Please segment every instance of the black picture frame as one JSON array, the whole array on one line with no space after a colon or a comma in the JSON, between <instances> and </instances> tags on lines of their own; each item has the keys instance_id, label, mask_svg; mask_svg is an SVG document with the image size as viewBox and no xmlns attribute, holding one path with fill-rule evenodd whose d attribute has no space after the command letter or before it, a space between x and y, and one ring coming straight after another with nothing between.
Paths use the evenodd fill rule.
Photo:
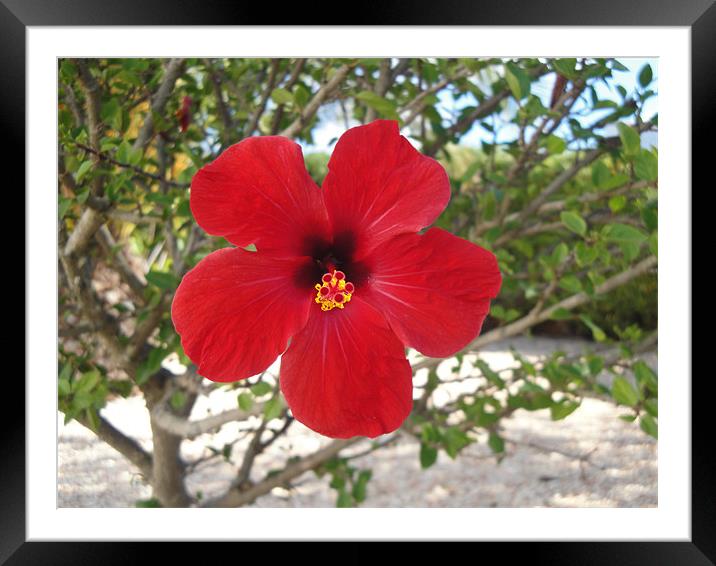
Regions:
<instances>
[{"instance_id":1,"label":"black picture frame","mask_svg":"<svg viewBox=\"0 0 716 566\"><path fill-rule=\"evenodd\" d=\"M408 3L395 1L361 5L352 18L351 25L432 25L687 26L692 30L692 185L713 185L711 170L716 82L716 7L713 0L603 0L589 3L566 0L549 0L481 2L467 0L435 1L420 0ZM31 26L142 25L316 25L321 14L324 18L323 25L345 25L338 2L310 2L310 10L271 10L261 4L211 0L173 2L169 0L125 0L121 2L101 2L97 0L0 0L0 57L5 87L0 88L0 129L7 145L2 157L5 163L24 164L25 140L25 101L26 27ZM496 553L503 564L513 562L516 553L524 553L534 563L581 565L602 564L696 565L716 563L716 478L712 431L712 401L706 390L713 376L707 371L692 378L692 497L691 540L687 542L566 542L484 543L475 560L485 559L485 552ZM149 556L146 544L134 542L108 543L25 542L25 423L23 407L18 416L5 417L0 448L0 564L130 564ZM25 388L22 380L5 375L6 406L24 407ZM3 176L7 190L25 185L24 167L4 167ZM334 555L336 561L362 562L373 558L375 552L354 542L355 549L343 549L348 561ZM183 564L192 557L187 545L165 545L159 550L168 563L175 553ZM686 286L691 284L692 274L682 274ZM232 559L251 556L246 550ZM272 548L272 561L280 558ZM33 299L25 294L26 304Z\"/></svg>"}]
</instances>

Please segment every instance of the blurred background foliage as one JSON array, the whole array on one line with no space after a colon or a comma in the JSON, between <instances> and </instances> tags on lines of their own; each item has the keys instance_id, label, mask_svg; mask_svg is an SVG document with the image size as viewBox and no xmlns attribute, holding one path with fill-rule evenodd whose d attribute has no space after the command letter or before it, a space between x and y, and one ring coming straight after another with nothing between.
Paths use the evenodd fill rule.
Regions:
<instances>
[{"instance_id":1,"label":"blurred background foliage","mask_svg":"<svg viewBox=\"0 0 716 566\"><path fill-rule=\"evenodd\" d=\"M439 407L432 396L443 384L435 371L440 361L414 357L416 396L414 413L400 432L421 440L420 463L428 468L442 449L452 458L471 442L486 441L498 456L504 449L499 422L518 410L549 409L555 421L569 416L586 396L600 396L625 407L622 417L657 437L657 376L634 355L657 344L657 132L655 67L643 64L628 90L616 78L628 68L617 59L187 59L60 59L58 77L59 213L59 406L67 420L76 419L130 459L154 490L156 505L245 505L277 485L275 475L252 477L252 460L294 424L270 373L235 384L211 384L201 379L183 352L169 316L172 294L183 274L208 253L229 243L206 235L191 217L189 193L192 176L230 145L253 135L285 135L303 145L307 169L320 185L334 140L347 128L379 118L398 120L403 132L420 151L439 160L449 172L452 189L451 203L435 224L494 251L505 280L480 337L457 356L472 356L477 380L450 403ZM237 478L225 494L209 502L187 491L184 480L194 466L177 458L182 441L243 418L255 442L211 448L209 456L237 462ZM307 465L304 458L289 458L279 474L285 483L308 469L331 475L338 505L357 505L364 499L371 472L354 467L341 451L359 440L331 443ZM511 368L491 368L473 354L494 341L529 333L584 337L592 341L589 350L577 357L558 353L536 364L515 353ZM114 396L144 395L152 418L154 452L148 453L104 418L99 410ZM208 420L188 419L197 398L218 387L237 392L237 408ZM392 439L367 443L370 452Z\"/></svg>"}]
</instances>

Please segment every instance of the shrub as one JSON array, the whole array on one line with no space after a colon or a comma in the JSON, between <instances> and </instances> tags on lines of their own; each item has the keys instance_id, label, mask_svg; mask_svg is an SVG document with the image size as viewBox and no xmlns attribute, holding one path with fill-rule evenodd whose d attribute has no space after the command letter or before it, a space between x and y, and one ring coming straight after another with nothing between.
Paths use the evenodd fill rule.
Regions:
<instances>
[{"instance_id":1,"label":"shrub","mask_svg":"<svg viewBox=\"0 0 716 566\"><path fill-rule=\"evenodd\" d=\"M308 457L289 457L280 472L256 479L251 475L253 460L293 424L275 386L277 376L265 375L236 383L206 385L183 352L169 316L172 295L183 274L208 253L228 243L206 235L192 218L188 192L193 174L231 144L251 135L280 134L306 145L306 166L318 183L326 173L326 154L311 148L326 121L347 126L380 118L398 119L403 131L422 152L443 162L453 187L450 205L435 224L494 251L503 273L503 288L480 335L456 357L470 356L480 374L474 385L444 406L433 403L435 392L447 385L435 372L441 360L417 357L413 363L417 396L412 415L398 433L419 439L421 466L430 467L441 450L453 458L482 435L497 455L504 450L499 423L517 411L548 409L555 420L568 418L585 395L602 395L625 407L644 431L656 437L657 374L633 355L656 342L657 150L642 145L641 134L657 129L657 118L643 115L644 105L653 97L651 72L643 72L633 93L615 85L615 74L625 67L615 59L370 59L171 59L64 59L59 62L59 101L60 329L58 385L60 411L88 427L135 464L154 490L153 506L244 505L308 470L330 475L341 507L362 502L371 473L356 467L344 450L355 443L366 444L362 454L382 448L392 437L369 444L362 440L334 441ZM238 455L231 443L211 456L239 462L236 480L223 496L207 502L187 492L184 480L191 467L178 458L182 441L250 416L251 443ZM555 355L536 364L516 354L513 368L492 368L478 357L481 347L557 320L570 332L586 331L595 341L590 351L578 356ZM151 454L111 425L99 412L110 397L143 394L151 415L154 450ZM216 388L236 392L237 408L197 421L187 419L197 398ZM183 374L170 371L166 363L173 359L187 366ZM601 84L616 88L618 99L605 98ZM610 386L599 378L605 370L617 375ZM624 367L632 369L635 380L622 377ZM467 144L479 132L479 148Z\"/></svg>"}]
</instances>

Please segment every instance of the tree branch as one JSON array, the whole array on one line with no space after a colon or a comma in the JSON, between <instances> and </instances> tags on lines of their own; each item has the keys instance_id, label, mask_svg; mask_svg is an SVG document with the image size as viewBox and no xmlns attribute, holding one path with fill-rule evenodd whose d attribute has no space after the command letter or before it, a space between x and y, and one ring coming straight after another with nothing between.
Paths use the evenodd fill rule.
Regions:
<instances>
[{"instance_id":1,"label":"tree branch","mask_svg":"<svg viewBox=\"0 0 716 566\"><path fill-rule=\"evenodd\" d=\"M146 177L155 181L179 188L189 188L190 183L179 183L175 181L171 181L164 178L160 175L148 172L137 166L122 162L117 160L107 153L96 150L79 142L72 142L75 146L96 156L101 160L124 169L128 169L139 175Z\"/></svg>"},{"instance_id":2,"label":"tree branch","mask_svg":"<svg viewBox=\"0 0 716 566\"><path fill-rule=\"evenodd\" d=\"M235 488L230 489L227 493L215 499L206 501L203 507L239 507L250 503L259 497L268 493L274 488L282 485L310 470L315 468L334 457L345 448L363 440L360 436L346 440L336 440L325 447L310 455L286 466L281 472L265 477L262 481L245 491L240 491Z\"/></svg>"},{"instance_id":3,"label":"tree branch","mask_svg":"<svg viewBox=\"0 0 716 566\"><path fill-rule=\"evenodd\" d=\"M252 117L251 121L248 123L244 131L244 136L247 137L252 135L258 126L260 119L264 111L269 98L274 88L277 74L280 63L279 59L273 59L270 70L266 88L263 93L258 106Z\"/></svg>"},{"instance_id":4,"label":"tree branch","mask_svg":"<svg viewBox=\"0 0 716 566\"><path fill-rule=\"evenodd\" d=\"M144 151L151 140L154 130L153 114L161 114L172 92L177 79L183 71L185 60L180 58L173 58L168 63L165 70L163 79L156 93L152 102L150 111L146 117L144 122L134 143L131 149Z\"/></svg>"},{"instance_id":5,"label":"tree branch","mask_svg":"<svg viewBox=\"0 0 716 566\"><path fill-rule=\"evenodd\" d=\"M506 86L504 89L485 100L481 103L471 112L463 117L450 127L432 143L427 146L423 149L423 153L431 157L435 155L440 148L455 135L465 133L477 119L492 112L502 101L510 96L512 91ZM546 73L548 70L546 66L542 65L530 71L531 78L535 79Z\"/></svg>"},{"instance_id":6,"label":"tree branch","mask_svg":"<svg viewBox=\"0 0 716 566\"><path fill-rule=\"evenodd\" d=\"M298 81L301 72L306 63L306 59L299 59L296 63L292 72L287 82L283 86L286 90L290 90ZM271 131L272 135L276 135L279 130L281 121L283 117L285 105L280 103L277 107L272 120Z\"/></svg>"},{"instance_id":7,"label":"tree branch","mask_svg":"<svg viewBox=\"0 0 716 566\"><path fill-rule=\"evenodd\" d=\"M76 420L95 434L99 438L124 456L138 468L147 481L151 481L152 473L152 456L147 452L133 439L127 436L115 427L99 414L99 427L95 431L86 418L78 416Z\"/></svg>"},{"instance_id":8,"label":"tree branch","mask_svg":"<svg viewBox=\"0 0 716 566\"><path fill-rule=\"evenodd\" d=\"M169 412L163 404L158 404L152 411L152 420L163 429L176 435L187 439L191 439L219 428L225 424L232 422L245 420L251 416L259 416L263 410L263 404L255 404L248 412L238 408L228 410L218 414L194 421L179 417Z\"/></svg>"},{"instance_id":9,"label":"tree branch","mask_svg":"<svg viewBox=\"0 0 716 566\"><path fill-rule=\"evenodd\" d=\"M321 87L307 104L300 116L290 125L279 134L286 137L293 137L298 134L317 112L321 105L327 98L331 94L339 87L341 83L356 64L344 64L336 70L330 79Z\"/></svg>"},{"instance_id":10,"label":"tree branch","mask_svg":"<svg viewBox=\"0 0 716 566\"><path fill-rule=\"evenodd\" d=\"M106 225L102 225L96 234L98 240L108 258L113 262L122 278L140 299L144 302L143 295L146 284L135 272L129 264L125 257L122 249L116 249L117 244Z\"/></svg>"},{"instance_id":11,"label":"tree branch","mask_svg":"<svg viewBox=\"0 0 716 566\"><path fill-rule=\"evenodd\" d=\"M377 96L383 97L386 93L392 82L391 63L391 58L383 58L380 65L379 75L373 91ZM368 107L364 122L369 123L375 120L376 116L376 110L372 107Z\"/></svg>"},{"instance_id":12,"label":"tree branch","mask_svg":"<svg viewBox=\"0 0 716 566\"><path fill-rule=\"evenodd\" d=\"M114 366L126 370L126 358L117 338L122 335L115 320L104 311L100 306L91 287L91 283L83 279L79 269L72 257L60 255L60 262L65 273L69 288L87 321L95 328L97 337L100 343L106 350Z\"/></svg>"},{"instance_id":13,"label":"tree branch","mask_svg":"<svg viewBox=\"0 0 716 566\"><path fill-rule=\"evenodd\" d=\"M99 85L93 76L85 60L79 59L75 61L80 77L80 84L85 98L89 144L95 151L99 151L102 134L102 125L100 117L101 97L101 91ZM69 237L64 248L64 253L68 256L81 253L104 220L102 214L94 208L86 208ZM93 180L91 192L94 197L102 198L103 190L102 178L98 174ZM95 168L101 161L97 155L92 155Z\"/></svg>"},{"instance_id":14,"label":"tree branch","mask_svg":"<svg viewBox=\"0 0 716 566\"><path fill-rule=\"evenodd\" d=\"M222 135L223 145L226 146L231 139L231 135L233 128L231 116L223 96L221 80L214 70L211 60L207 59L202 59L203 62L207 70L213 86L218 112L222 120L224 128Z\"/></svg>"},{"instance_id":15,"label":"tree branch","mask_svg":"<svg viewBox=\"0 0 716 566\"><path fill-rule=\"evenodd\" d=\"M429 95L434 94L441 90L453 82L460 79L468 77L472 72L467 69L461 69L456 74L451 77L447 77L431 86L418 94L414 99L401 110L401 112L411 111L403 122L403 126L406 126L413 122L416 117L425 109L425 104L422 103Z\"/></svg>"}]
</instances>

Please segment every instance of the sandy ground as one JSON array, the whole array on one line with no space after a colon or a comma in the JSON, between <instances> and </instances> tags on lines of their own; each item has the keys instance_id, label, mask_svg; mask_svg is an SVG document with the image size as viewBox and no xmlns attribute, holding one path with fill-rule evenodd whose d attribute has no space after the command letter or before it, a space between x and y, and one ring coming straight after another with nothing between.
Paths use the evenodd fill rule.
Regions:
<instances>
[{"instance_id":1,"label":"sandy ground","mask_svg":"<svg viewBox=\"0 0 716 566\"><path fill-rule=\"evenodd\" d=\"M374 470L364 507L651 507L657 506L657 443L635 425L616 418L626 411L597 399L585 399L581 407L564 421L551 422L548 411L519 411L503 423L507 447L505 456L499 463L483 440L468 447L454 461L441 452L437 463L427 470L420 470L417 441L407 438L352 462L356 467ZM58 507L133 507L137 500L151 498L151 491L130 463L75 421L63 426L62 415L58 415L59 441L58 468ZM336 493L328 487L328 481L309 472L297 480L290 491L279 487L254 503L261 507L333 507ZM288 434L257 459L253 476L257 478L280 465L288 455L310 453L329 441L295 422ZM510 363L509 346L514 346L521 354L533 359L554 350L578 352L586 345L581 341L538 338L519 338L487 348L481 356L496 369ZM111 401L102 412L114 425L152 449L148 415L141 397ZM220 494L232 480L236 469L227 463L214 461L199 466L187 480L189 491L211 497ZM229 423L217 434L183 443L183 456L191 461L207 453L207 443L219 448L236 437L241 424ZM216 392L197 403L191 418L197 418L235 406L235 395ZM240 458L242 443L237 443L233 452ZM647 355L646 362L656 364L656 355ZM472 371L469 362L462 372Z\"/></svg>"}]
</instances>

